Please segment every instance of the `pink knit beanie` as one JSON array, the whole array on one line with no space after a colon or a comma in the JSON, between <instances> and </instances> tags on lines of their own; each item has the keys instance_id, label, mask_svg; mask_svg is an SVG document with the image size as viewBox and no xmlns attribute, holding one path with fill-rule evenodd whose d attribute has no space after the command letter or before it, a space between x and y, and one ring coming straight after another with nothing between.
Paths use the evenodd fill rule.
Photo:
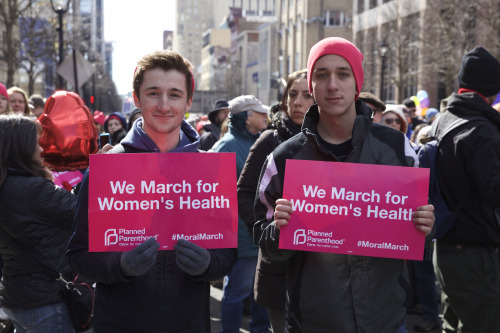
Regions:
<instances>
[{"instance_id":1,"label":"pink knit beanie","mask_svg":"<svg viewBox=\"0 0 500 333\"><path fill-rule=\"evenodd\" d=\"M344 58L350 64L356 83L357 90L356 99L361 91L364 80L364 74L362 65L363 59L363 54L352 43L345 39L338 37L329 37L320 41L313 46L310 51L307 63L307 75L309 91L312 94L312 87L311 76L312 76L315 63L319 58L325 55L332 54L340 56Z\"/></svg>"},{"instance_id":2,"label":"pink knit beanie","mask_svg":"<svg viewBox=\"0 0 500 333\"><path fill-rule=\"evenodd\" d=\"M1 95L5 96L7 100L9 100L9 96L6 88L4 84L0 83L0 95Z\"/></svg>"}]
</instances>

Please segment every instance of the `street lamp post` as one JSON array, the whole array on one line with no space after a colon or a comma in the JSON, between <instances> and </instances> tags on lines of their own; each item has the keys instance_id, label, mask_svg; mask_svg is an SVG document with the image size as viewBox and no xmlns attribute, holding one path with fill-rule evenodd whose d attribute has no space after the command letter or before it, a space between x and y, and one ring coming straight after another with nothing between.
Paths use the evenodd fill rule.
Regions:
<instances>
[{"instance_id":1,"label":"street lamp post","mask_svg":"<svg viewBox=\"0 0 500 333\"><path fill-rule=\"evenodd\" d=\"M384 83L385 72L386 66L386 57L389 50L388 46L387 45L384 40L383 41L379 43L377 48L379 56L381 57L381 66L380 87L380 97L383 102L385 102L386 98Z\"/></svg>"},{"instance_id":2,"label":"street lamp post","mask_svg":"<svg viewBox=\"0 0 500 333\"><path fill-rule=\"evenodd\" d=\"M64 43L63 34L63 15L68 11L69 7L70 0L67 0L65 8L61 7L58 3L57 9L54 5L53 0L50 0L52 9L58 16L58 28L56 29L59 33L59 54L58 65L61 65L64 59L64 52L63 41ZM63 79L59 74L58 77L58 84L57 88L59 89L63 89Z\"/></svg>"}]
</instances>

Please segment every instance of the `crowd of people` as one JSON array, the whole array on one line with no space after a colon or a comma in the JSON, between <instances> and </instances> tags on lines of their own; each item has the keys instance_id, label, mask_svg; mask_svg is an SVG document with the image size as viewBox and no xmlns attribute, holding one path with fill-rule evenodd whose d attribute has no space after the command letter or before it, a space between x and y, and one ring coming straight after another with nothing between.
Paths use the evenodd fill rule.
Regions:
<instances>
[{"instance_id":1,"label":"crowd of people","mask_svg":"<svg viewBox=\"0 0 500 333\"><path fill-rule=\"evenodd\" d=\"M73 130L72 116L55 117L54 104L35 94L29 97L21 88L0 86L0 252L3 263L0 304L18 332L74 332L68 311L61 295L61 284L40 271L27 254L69 278L78 274L95 284L93 331L97 333L130 332L211 332L209 291L213 282L223 279L221 310L221 333L239 333L246 302L249 306L250 332L356 332L407 333L405 315L413 310L423 318L413 329L419 332L500 332L500 235L498 182L500 178L500 114L492 107L500 90L500 62L481 46L464 55L458 78L458 88L440 108L420 109L412 95L399 104L387 104L372 92L364 91L363 55L352 42L333 36L316 43L309 52L306 69L287 74L281 100L273 106L264 105L255 95L216 100L207 116L188 123L185 116L193 104L194 85L191 63L175 51L158 51L139 58L133 78L133 98L136 107L126 116L120 112L108 114L88 109L75 93L54 94L50 99L74 99L87 130ZM477 117L442 140L437 164L443 196L457 216L455 226L442 238L434 240L434 206L430 203L415 208L410 221L426 243L422 261L310 251L280 249L280 231L288 227L294 209L291 200L283 196L286 160L300 160L356 163L418 168L417 153L421 146L441 133L457 118ZM178 239L173 250L161 250L157 239L151 237L132 249L119 252L89 252L89 158L90 154L191 153L235 153L238 208L237 248L206 249L186 239ZM82 180L75 186L64 189L54 184L55 171L79 170ZM85 155L86 164L52 156L51 164L45 159L57 140L67 145L54 150L62 156L64 148ZM97 149L100 134L109 133L110 143ZM439 318L438 301L444 306L443 318Z\"/></svg>"}]
</instances>

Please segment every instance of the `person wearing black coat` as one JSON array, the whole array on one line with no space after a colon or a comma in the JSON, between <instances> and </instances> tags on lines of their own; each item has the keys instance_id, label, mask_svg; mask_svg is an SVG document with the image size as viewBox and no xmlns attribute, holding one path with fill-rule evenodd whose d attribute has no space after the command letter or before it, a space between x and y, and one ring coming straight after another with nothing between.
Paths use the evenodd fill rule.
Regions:
<instances>
[{"instance_id":1,"label":"person wearing black coat","mask_svg":"<svg viewBox=\"0 0 500 333\"><path fill-rule=\"evenodd\" d=\"M250 150L250 152L238 181L238 208L239 214L251 231L255 222L254 209L255 196L260 172L269 154L280 144L300 132L304 116L310 106L314 104L314 99L308 90L307 81L307 70L302 70L293 73L289 76L281 104L274 107L276 112L272 112L270 128L262 133ZM287 262L272 262L268 259L262 257L261 251L259 251L256 276L254 286L255 301L260 305L267 308L273 332L284 332L285 285L285 274L287 267Z\"/></svg>"},{"instance_id":2,"label":"person wearing black coat","mask_svg":"<svg viewBox=\"0 0 500 333\"><path fill-rule=\"evenodd\" d=\"M221 135L221 126L224 121L229 115L229 104L227 100L222 99L216 101L211 111L209 112L208 117L210 123L203 126L204 132L200 139L199 149L202 150L207 151L212 148L215 143L220 139Z\"/></svg>"},{"instance_id":3,"label":"person wearing black coat","mask_svg":"<svg viewBox=\"0 0 500 333\"><path fill-rule=\"evenodd\" d=\"M34 259L58 272L66 271L70 268L64 260L68 242L73 229L73 218L76 211L77 199L76 195L54 185L50 171L43 166L40 154L42 150L38 143L37 124L31 118L18 116L0 116L0 253L4 261L0 303L16 328L17 332L59 332L63 333L74 332L66 305L61 295L63 284L45 273L11 242L14 241Z\"/></svg>"},{"instance_id":4,"label":"person wearing black coat","mask_svg":"<svg viewBox=\"0 0 500 333\"><path fill-rule=\"evenodd\" d=\"M114 112L107 118L104 124L104 128L105 132L111 134L111 144L114 145L120 143L127 133L128 127L127 122L124 115L120 112Z\"/></svg>"}]
</instances>

